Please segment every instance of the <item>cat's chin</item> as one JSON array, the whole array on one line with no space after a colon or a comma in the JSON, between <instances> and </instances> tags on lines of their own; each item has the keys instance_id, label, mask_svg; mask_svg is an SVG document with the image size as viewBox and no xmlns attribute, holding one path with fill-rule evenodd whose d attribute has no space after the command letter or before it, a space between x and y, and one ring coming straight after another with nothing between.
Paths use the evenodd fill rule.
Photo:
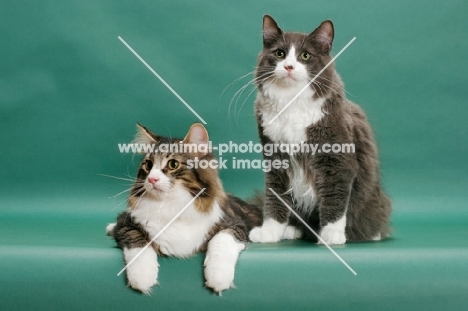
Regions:
<instances>
[{"instance_id":1,"label":"cat's chin","mask_svg":"<svg viewBox=\"0 0 468 311\"><path fill-rule=\"evenodd\" d=\"M294 87L292 88L298 87L302 87L308 82L301 79L300 79L296 77L288 76L283 76L285 77L281 77L274 81L274 84L278 87L285 88L289 88Z\"/></svg>"},{"instance_id":2,"label":"cat's chin","mask_svg":"<svg viewBox=\"0 0 468 311\"><path fill-rule=\"evenodd\" d=\"M167 197L167 195L165 191L156 188L152 188L152 189L147 190L147 192L149 196L149 198L157 200L160 200L166 197Z\"/></svg>"}]
</instances>

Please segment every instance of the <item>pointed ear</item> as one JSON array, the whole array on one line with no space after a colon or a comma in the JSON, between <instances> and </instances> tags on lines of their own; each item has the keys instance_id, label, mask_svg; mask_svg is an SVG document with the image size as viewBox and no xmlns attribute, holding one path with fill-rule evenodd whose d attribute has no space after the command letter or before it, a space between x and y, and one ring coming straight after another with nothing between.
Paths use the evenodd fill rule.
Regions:
<instances>
[{"instance_id":1,"label":"pointed ear","mask_svg":"<svg viewBox=\"0 0 468 311\"><path fill-rule=\"evenodd\" d=\"M190 128L188 132L183 140L184 143L189 144L193 144L197 146L197 152L199 156L203 156L209 153L209 140L208 133L204 126L202 124L198 123L194 123Z\"/></svg>"},{"instance_id":2,"label":"pointed ear","mask_svg":"<svg viewBox=\"0 0 468 311\"><path fill-rule=\"evenodd\" d=\"M133 143L140 144L151 144L155 143L159 141L159 137L155 134L150 131L145 127L138 123L137 124L137 132L134 140Z\"/></svg>"},{"instance_id":3,"label":"pointed ear","mask_svg":"<svg viewBox=\"0 0 468 311\"><path fill-rule=\"evenodd\" d=\"M262 31L263 35L263 42L264 46L269 46L273 43L281 36L283 32L282 31L278 26L274 19L269 15L264 15L263 20L263 27Z\"/></svg>"},{"instance_id":4,"label":"pointed ear","mask_svg":"<svg viewBox=\"0 0 468 311\"><path fill-rule=\"evenodd\" d=\"M325 55L329 54L331 50L334 37L334 29L333 24L331 20L327 20L322 22L320 26L312 32L309 36L317 48L319 52Z\"/></svg>"}]
</instances>

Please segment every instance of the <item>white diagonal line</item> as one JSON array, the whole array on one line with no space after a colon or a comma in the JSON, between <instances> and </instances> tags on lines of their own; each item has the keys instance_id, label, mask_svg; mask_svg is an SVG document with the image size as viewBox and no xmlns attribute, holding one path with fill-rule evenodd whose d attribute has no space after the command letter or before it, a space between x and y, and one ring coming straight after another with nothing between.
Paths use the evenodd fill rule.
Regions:
<instances>
[{"instance_id":1,"label":"white diagonal line","mask_svg":"<svg viewBox=\"0 0 468 311\"><path fill-rule=\"evenodd\" d=\"M287 203L271 188L268 189L288 208L311 232L318 238L320 242L326 246L346 267L355 275L357 275L357 273L339 256L322 238L304 221Z\"/></svg>"},{"instance_id":2,"label":"white diagonal line","mask_svg":"<svg viewBox=\"0 0 468 311\"><path fill-rule=\"evenodd\" d=\"M135 56L153 73L170 91L188 108L202 123L206 125L207 123L201 117L174 89L157 73L134 51L125 41L124 39L119 36L118 38Z\"/></svg>"},{"instance_id":3,"label":"white diagonal line","mask_svg":"<svg viewBox=\"0 0 468 311\"><path fill-rule=\"evenodd\" d=\"M203 188L195 197L191 199L183 209L177 213L171 221L165 226L164 226L158 234L138 252L136 256L129 262L127 264L117 275L118 276L126 270L142 253L171 225L194 201L204 192L206 188Z\"/></svg>"},{"instance_id":4,"label":"white diagonal line","mask_svg":"<svg viewBox=\"0 0 468 311\"><path fill-rule=\"evenodd\" d=\"M323 73L348 47L353 43L356 38L355 36L354 38L350 40L346 46L341 49L339 53L334 56L330 62L326 64L326 66L306 85L288 102L288 104L279 111L272 120L271 120L267 123L270 124L292 104L309 86L319 77L319 75Z\"/></svg>"}]
</instances>

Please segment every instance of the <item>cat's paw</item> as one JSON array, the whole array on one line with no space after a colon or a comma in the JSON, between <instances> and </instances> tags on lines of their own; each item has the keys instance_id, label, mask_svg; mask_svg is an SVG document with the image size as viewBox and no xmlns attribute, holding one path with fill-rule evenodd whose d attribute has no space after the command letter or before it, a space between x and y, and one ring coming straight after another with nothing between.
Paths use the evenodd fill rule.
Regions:
<instances>
[{"instance_id":1,"label":"cat's paw","mask_svg":"<svg viewBox=\"0 0 468 311\"><path fill-rule=\"evenodd\" d=\"M321 237L323 241L329 245L340 245L345 244L346 240L346 238L344 230L342 230L325 226L322 230L320 236ZM319 244L324 244L319 240L318 245Z\"/></svg>"},{"instance_id":2,"label":"cat's paw","mask_svg":"<svg viewBox=\"0 0 468 311\"><path fill-rule=\"evenodd\" d=\"M292 226L287 226L282 236L282 239L291 240L302 238L303 234L303 230L298 227Z\"/></svg>"},{"instance_id":3,"label":"cat's paw","mask_svg":"<svg viewBox=\"0 0 468 311\"><path fill-rule=\"evenodd\" d=\"M207 256L205 260L205 270L204 272L206 281L205 286L212 289L215 293L221 294L221 292L230 288L234 287L233 281L234 281L235 270L235 266L229 263L225 263L215 258L211 258Z\"/></svg>"},{"instance_id":4,"label":"cat's paw","mask_svg":"<svg viewBox=\"0 0 468 311\"><path fill-rule=\"evenodd\" d=\"M204 263L205 269L204 271L206 283L204 284L215 292L221 295L221 291L234 287L233 280L234 280L235 268L239 253L245 248L245 244L241 242L236 241L231 234L224 232L220 232L212 238L213 239L209 242Z\"/></svg>"},{"instance_id":5,"label":"cat's paw","mask_svg":"<svg viewBox=\"0 0 468 311\"><path fill-rule=\"evenodd\" d=\"M138 256L127 268L127 278L129 286L134 289L140 291L145 294L150 294L153 286L159 283L157 281L159 267L155 251L150 246ZM140 252L142 248L133 248L129 249L125 248L124 251L125 262L128 263Z\"/></svg>"},{"instance_id":6,"label":"cat's paw","mask_svg":"<svg viewBox=\"0 0 468 311\"><path fill-rule=\"evenodd\" d=\"M345 232L346 222L346 214L345 214L334 222L330 222L322 228L320 236L323 241L329 245L340 245L345 244L346 240ZM318 244L322 244L322 240L321 242L320 239Z\"/></svg>"},{"instance_id":7,"label":"cat's paw","mask_svg":"<svg viewBox=\"0 0 468 311\"><path fill-rule=\"evenodd\" d=\"M257 227L251 230L249 235L249 239L253 242L266 243L271 243L280 241L285 231L287 223L282 224L272 219L267 219L261 227Z\"/></svg>"}]
</instances>

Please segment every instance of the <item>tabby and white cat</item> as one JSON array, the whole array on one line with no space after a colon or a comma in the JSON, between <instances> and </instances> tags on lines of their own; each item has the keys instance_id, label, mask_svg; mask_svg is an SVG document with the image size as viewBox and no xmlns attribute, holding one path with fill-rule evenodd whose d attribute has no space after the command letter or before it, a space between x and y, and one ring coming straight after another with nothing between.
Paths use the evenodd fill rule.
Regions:
<instances>
[{"instance_id":1,"label":"tabby and white cat","mask_svg":"<svg viewBox=\"0 0 468 311\"><path fill-rule=\"evenodd\" d=\"M355 144L355 153L299 153L292 155L280 153L264 157L270 159L287 159L291 164L288 169L274 169L266 175L266 193L263 225L252 230L249 238L255 242L274 242L283 239L294 239L307 232L268 188L279 194L328 244L343 244L347 241L379 240L389 235L388 223L391 211L391 203L381 187L376 145L372 131L361 108L345 98L342 82L332 63L273 123L268 124L332 59L330 53L334 36L334 29L331 21L325 21L315 30L309 34L282 31L272 17L265 15L263 19L263 49L259 55L256 73L258 92L255 104L255 110L261 142L265 145L269 143L312 143L321 146L326 143Z\"/></svg>"},{"instance_id":2,"label":"tabby and white cat","mask_svg":"<svg viewBox=\"0 0 468 311\"><path fill-rule=\"evenodd\" d=\"M123 251L125 263L129 263L142 249L148 243L205 187L204 191L155 241L126 269L128 282L131 287L144 293L150 293L153 285L157 284L159 266L157 260L157 256L188 257L200 252L206 252L204 264L205 285L214 291L220 293L233 285L235 267L239 253L247 246L248 234L253 227L261 225L262 213L260 209L224 192L216 167L208 167L203 169L189 163L197 159L211 161L216 159L211 152L200 152L201 148L196 152L160 152L162 144L190 144L205 147L208 143L208 133L201 124L193 124L184 140L161 137L138 125L136 143L153 144L158 151L146 154L142 161L129 197L127 210L118 216L117 223L109 224L106 229L108 235L112 236Z\"/></svg>"}]
</instances>

